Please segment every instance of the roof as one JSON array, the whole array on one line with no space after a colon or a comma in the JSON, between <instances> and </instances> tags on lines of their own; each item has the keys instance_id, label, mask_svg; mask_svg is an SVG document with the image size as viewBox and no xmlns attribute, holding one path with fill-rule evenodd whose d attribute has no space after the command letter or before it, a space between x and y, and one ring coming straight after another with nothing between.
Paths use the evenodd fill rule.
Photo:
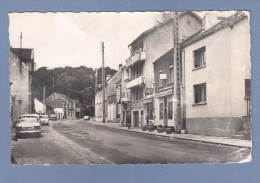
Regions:
<instances>
[{"instance_id":1,"label":"roof","mask_svg":"<svg viewBox=\"0 0 260 183\"><path fill-rule=\"evenodd\" d=\"M136 42L141 39L145 37L150 33L154 31L160 27L161 27L173 21L172 20L171 18L170 20L166 22L159 25L157 25L145 31L141 34L133 41L128 45L128 47ZM181 12L180 11L179 16L182 16L188 13L192 15L196 18L200 20L198 21L202 21L202 18L195 13L196 12L188 11L184 11L186 12Z\"/></svg>"},{"instance_id":2,"label":"roof","mask_svg":"<svg viewBox=\"0 0 260 183\"><path fill-rule=\"evenodd\" d=\"M227 17L212 27L208 29L202 29L196 33L192 35L183 41L182 40L181 47L185 47L191 45L191 44L200 40L221 30L229 26L231 27L235 24L241 20L246 17L246 14L242 12L238 12L234 14L228 17Z\"/></svg>"},{"instance_id":3,"label":"roof","mask_svg":"<svg viewBox=\"0 0 260 183\"><path fill-rule=\"evenodd\" d=\"M25 114L20 116L21 117L30 117L28 116L33 117L39 117L39 115L37 114Z\"/></svg>"},{"instance_id":4,"label":"roof","mask_svg":"<svg viewBox=\"0 0 260 183\"><path fill-rule=\"evenodd\" d=\"M70 101L75 102L76 102L76 101L63 94L55 92L57 94Z\"/></svg>"},{"instance_id":5,"label":"roof","mask_svg":"<svg viewBox=\"0 0 260 183\"><path fill-rule=\"evenodd\" d=\"M10 48L10 52L11 50L20 60L25 61L33 61L33 49L23 48Z\"/></svg>"},{"instance_id":6,"label":"roof","mask_svg":"<svg viewBox=\"0 0 260 183\"><path fill-rule=\"evenodd\" d=\"M173 48L171 48L171 49L157 59L152 63L155 64L159 61L166 56L171 54L172 52L173 54Z\"/></svg>"}]
</instances>

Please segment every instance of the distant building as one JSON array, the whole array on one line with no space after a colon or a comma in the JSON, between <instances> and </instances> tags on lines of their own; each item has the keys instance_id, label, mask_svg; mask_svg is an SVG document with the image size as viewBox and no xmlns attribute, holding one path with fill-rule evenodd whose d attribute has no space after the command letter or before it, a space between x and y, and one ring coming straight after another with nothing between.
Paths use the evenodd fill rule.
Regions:
<instances>
[{"instance_id":1,"label":"distant building","mask_svg":"<svg viewBox=\"0 0 260 183\"><path fill-rule=\"evenodd\" d=\"M76 101L72 99L71 99L65 95L60 93L55 92L46 98L46 104L52 107L53 109L58 108L63 108L64 112L64 118L67 119L75 119L76 117Z\"/></svg>"},{"instance_id":2,"label":"distant building","mask_svg":"<svg viewBox=\"0 0 260 183\"><path fill-rule=\"evenodd\" d=\"M101 86L100 88L98 88L95 94L95 120L101 122L102 122L103 118L103 91ZM105 121L107 121L107 96L106 87L105 90Z\"/></svg>"},{"instance_id":3,"label":"distant building","mask_svg":"<svg viewBox=\"0 0 260 183\"><path fill-rule=\"evenodd\" d=\"M120 98L121 90L120 86L121 84L122 76L121 63L119 66L119 69L117 73L109 79L109 81L107 84L107 120L113 122L120 122L121 110Z\"/></svg>"},{"instance_id":4,"label":"distant building","mask_svg":"<svg viewBox=\"0 0 260 183\"><path fill-rule=\"evenodd\" d=\"M12 125L16 123L18 120L20 115L27 113L33 113L35 112L34 101L34 89L32 85L33 76L34 68L34 54L33 49L15 48L10 48L9 62L10 68L10 79L11 107L10 105L11 113L11 121Z\"/></svg>"}]
</instances>

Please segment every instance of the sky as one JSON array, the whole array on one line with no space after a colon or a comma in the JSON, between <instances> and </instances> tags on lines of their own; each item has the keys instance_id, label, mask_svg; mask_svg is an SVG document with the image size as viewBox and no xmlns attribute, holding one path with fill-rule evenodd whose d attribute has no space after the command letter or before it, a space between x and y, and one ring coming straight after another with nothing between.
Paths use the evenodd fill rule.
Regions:
<instances>
[{"instance_id":1,"label":"sky","mask_svg":"<svg viewBox=\"0 0 260 183\"><path fill-rule=\"evenodd\" d=\"M128 45L144 31L156 25L160 18L161 12L136 12L132 13L128 12L114 13L116 12L89 13L85 12L77 13L33 13L9 13L9 18L10 22L9 27L9 33L10 45L14 48L20 48L20 37L21 31L23 36L22 43L23 48L34 48L34 58L37 68L45 66L49 68L62 67L68 66L75 67L81 66L83 65L88 67L97 68L102 66L101 52L100 45L102 40L105 45L105 65L118 70L118 65L122 63L124 65L126 59L130 56L130 52ZM231 12L214 12L226 16L231 14ZM203 17L206 12L198 12L199 16Z\"/></svg>"}]
</instances>

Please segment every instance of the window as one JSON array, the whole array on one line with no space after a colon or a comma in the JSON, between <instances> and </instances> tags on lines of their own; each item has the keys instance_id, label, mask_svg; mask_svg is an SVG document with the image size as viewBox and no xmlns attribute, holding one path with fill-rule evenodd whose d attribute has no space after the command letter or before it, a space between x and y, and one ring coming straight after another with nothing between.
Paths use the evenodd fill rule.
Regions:
<instances>
[{"instance_id":1,"label":"window","mask_svg":"<svg viewBox=\"0 0 260 183\"><path fill-rule=\"evenodd\" d=\"M164 105L165 104L161 103L160 104L159 113L160 111L159 118L162 119L163 119L163 115L164 109L163 111Z\"/></svg>"},{"instance_id":2,"label":"window","mask_svg":"<svg viewBox=\"0 0 260 183\"><path fill-rule=\"evenodd\" d=\"M150 120L154 118L153 115L153 104L149 104L148 106L147 104L147 109L148 119Z\"/></svg>"},{"instance_id":3,"label":"window","mask_svg":"<svg viewBox=\"0 0 260 183\"><path fill-rule=\"evenodd\" d=\"M139 88L139 89L132 90L132 99L133 101L137 101L143 99L143 88Z\"/></svg>"},{"instance_id":4,"label":"window","mask_svg":"<svg viewBox=\"0 0 260 183\"><path fill-rule=\"evenodd\" d=\"M194 99L195 104L204 103L206 102L206 83L204 83L202 84L194 85L194 95L195 101Z\"/></svg>"},{"instance_id":5,"label":"window","mask_svg":"<svg viewBox=\"0 0 260 183\"><path fill-rule=\"evenodd\" d=\"M171 101L172 102L168 102L168 119L173 119L173 102Z\"/></svg>"},{"instance_id":6,"label":"window","mask_svg":"<svg viewBox=\"0 0 260 183\"><path fill-rule=\"evenodd\" d=\"M194 68L198 68L206 65L205 55L206 47L203 47L199 49L194 51L194 56L195 60L194 64Z\"/></svg>"},{"instance_id":7,"label":"window","mask_svg":"<svg viewBox=\"0 0 260 183\"><path fill-rule=\"evenodd\" d=\"M143 71L142 73L143 65L141 64L136 67L133 67L132 72L132 79L135 79L141 76L142 76Z\"/></svg>"},{"instance_id":8,"label":"window","mask_svg":"<svg viewBox=\"0 0 260 183\"><path fill-rule=\"evenodd\" d=\"M245 98L250 98L251 96L251 79L245 79Z\"/></svg>"},{"instance_id":9,"label":"window","mask_svg":"<svg viewBox=\"0 0 260 183\"><path fill-rule=\"evenodd\" d=\"M163 79L160 78L160 76L163 72L163 70L160 70L159 73L159 87L163 86Z\"/></svg>"},{"instance_id":10,"label":"window","mask_svg":"<svg viewBox=\"0 0 260 183\"><path fill-rule=\"evenodd\" d=\"M173 71L174 73L173 69L173 66L170 66L169 71L169 81L167 82L173 82L173 76L174 78Z\"/></svg>"}]
</instances>

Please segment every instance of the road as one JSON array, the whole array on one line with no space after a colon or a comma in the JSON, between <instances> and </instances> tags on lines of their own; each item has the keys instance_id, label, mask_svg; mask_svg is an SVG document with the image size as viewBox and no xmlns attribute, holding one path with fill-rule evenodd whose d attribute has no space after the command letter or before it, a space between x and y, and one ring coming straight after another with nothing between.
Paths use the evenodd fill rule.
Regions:
<instances>
[{"instance_id":1,"label":"road","mask_svg":"<svg viewBox=\"0 0 260 183\"><path fill-rule=\"evenodd\" d=\"M135 164L139 163L143 164L152 163L214 163L239 162L242 161L248 157L250 153L249 149L189 141L185 140L172 139L144 134L114 129L102 126L98 126L82 120L64 120L51 123L51 125L42 127L42 138L26 138L11 142L14 147L12 151L18 164Z\"/></svg>"}]
</instances>

